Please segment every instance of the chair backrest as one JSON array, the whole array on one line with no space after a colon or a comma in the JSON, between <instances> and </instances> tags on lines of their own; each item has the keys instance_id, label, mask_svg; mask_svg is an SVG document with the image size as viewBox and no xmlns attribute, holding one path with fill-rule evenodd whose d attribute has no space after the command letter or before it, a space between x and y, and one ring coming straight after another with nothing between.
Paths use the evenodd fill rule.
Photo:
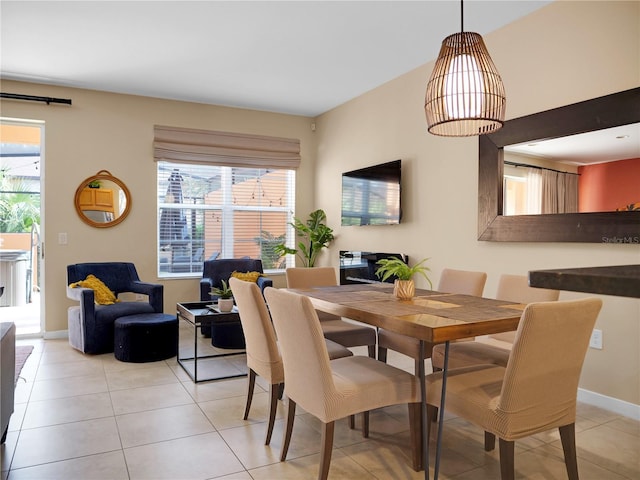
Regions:
<instances>
[{"instance_id":1,"label":"chair backrest","mask_svg":"<svg viewBox=\"0 0 640 480\"><path fill-rule=\"evenodd\" d=\"M448 269L444 269L441 274L438 286L438 291L442 292L478 296L482 296L487 277L486 272L480 272Z\"/></svg>"},{"instance_id":2,"label":"chair backrest","mask_svg":"<svg viewBox=\"0 0 640 480\"><path fill-rule=\"evenodd\" d=\"M276 331L284 364L286 389L287 395L308 412L323 419L327 410L332 403L339 401L334 384L327 349L319 320L309 298L285 290L268 287L264 292Z\"/></svg>"},{"instance_id":3,"label":"chair backrest","mask_svg":"<svg viewBox=\"0 0 640 480\"><path fill-rule=\"evenodd\" d=\"M546 289L531 287L528 284L528 277L523 275L516 275L504 274L500 276L496 295L496 299L526 304L531 303L538 302L557 301L559 297L559 290Z\"/></svg>"},{"instance_id":4,"label":"chair backrest","mask_svg":"<svg viewBox=\"0 0 640 480\"><path fill-rule=\"evenodd\" d=\"M557 301L559 297L559 290L543 289L528 286L528 276L518 275L503 274L500 277L497 289L496 299L526 304L537 302ZM514 343L515 335L515 331L511 332L507 332L491 335L489 337L502 341Z\"/></svg>"},{"instance_id":5,"label":"chair backrest","mask_svg":"<svg viewBox=\"0 0 640 480\"><path fill-rule=\"evenodd\" d=\"M247 366L253 370L262 377L274 383L281 383L284 378L283 365L270 315L259 287L253 282L242 281L236 278L230 278L229 282L237 305L246 343Z\"/></svg>"},{"instance_id":6,"label":"chair backrest","mask_svg":"<svg viewBox=\"0 0 640 480\"><path fill-rule=\"evenodd\" d=\"M516 432L529 430L533 424L558 426L575 422L576 401L579 378L591 335L602 304L601 299L587 298L582 300L544 302L529 304L523 311L507 366L497 408L512 416L509 421L510 430Z\"/></svg>"},{"instance_id":7,"label":"chair backrest","mask_svg":"<svg viewBox=\"0 0 640 480\"><path fill-rule=\"evenodd\" d=\"M84 280L87 276L91 274L98 278L116 294L129 291L132 282L137 281L141 281L134 264L126 262L95 262L93 263L83 263L67 265L67 284Z\"/></svg>"},{"instance_id":8,"label":"chair backrest","mask_svg":"<svg viewBox=\"0 0 640 480\"><path fill-rule=\"evenodd\" d=\"M229 278L234 271L243 272L255 271L258 272L263 273L263 267L260 259L217 259L213 260L207 260L203 262L203 278L210 278L213 287L220 287L222 280L228 281Z\"/></svg>"},{"instance_id":9,"label":"chair backrest","mask_svg":"<svg viewBox=\"0 0 640 480\"><path fill-rule=\"evenodd\" d=\"M331 267L319 267L307 268L298 267L294 268L287 268L286 272L287 288L306 288L317 287L334 286L338 285L335 268Z\"/></svg>"}]
</instances>

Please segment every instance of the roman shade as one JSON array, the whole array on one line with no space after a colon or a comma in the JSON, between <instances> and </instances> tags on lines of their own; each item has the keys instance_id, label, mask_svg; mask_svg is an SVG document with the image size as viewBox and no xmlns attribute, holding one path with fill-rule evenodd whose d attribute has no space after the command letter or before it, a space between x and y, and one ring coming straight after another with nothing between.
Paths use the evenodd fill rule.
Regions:
<instances>
[{"instance_id":1,"label":"roman shade","mask_svg":"<svg viewBox=\"0 0 640 480\"><path fill-rule=\"evenodd\" d=\"M300 140L229 132L193 129L154 125L154 161L163 161L249 168L298 169L300 162Z\"/></svg>"}]
</instances>

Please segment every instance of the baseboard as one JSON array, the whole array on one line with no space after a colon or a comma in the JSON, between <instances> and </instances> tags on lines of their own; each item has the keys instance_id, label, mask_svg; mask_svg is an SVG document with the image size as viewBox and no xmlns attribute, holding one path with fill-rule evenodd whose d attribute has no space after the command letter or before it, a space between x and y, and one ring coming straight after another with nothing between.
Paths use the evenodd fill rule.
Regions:
<instances>
[{"instance_id":1,"label":"baseboard","mask_svg":"<svg viewBox=\"0 0 640 480\"><path fill-rule=\"evenodd\" d=\"M49 331L44 333L43 337L45 340L54 339L67 339L68 337L68 330L60 330L58 331Z\"/></svg>"},{"instance_id":2,"label":"baseboard","mask_svg":"<svg viewBox=\"0 0 640 480\"><path fill-rule=\"evenodd\" d=\"M633 404L622 400L607 396L594 392L579 388L577 397L579 402L599 407L635 420L640 421L640 405Z\"/></svg>"}]
</instances>

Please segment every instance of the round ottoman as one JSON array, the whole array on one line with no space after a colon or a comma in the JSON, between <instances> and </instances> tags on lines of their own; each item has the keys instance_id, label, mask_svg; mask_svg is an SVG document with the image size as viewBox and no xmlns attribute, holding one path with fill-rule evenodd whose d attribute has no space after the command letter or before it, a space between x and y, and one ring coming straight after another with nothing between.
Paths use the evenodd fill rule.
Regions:
<instances>
[{"instance_id":1,"label":"round ottoman","mask_svg":"<svg viewBox=\"0 0 640 480\"><path fill-rule=\"evenodd\" d=\"M142 363L163 360L177 355L178 333L178 322L176 316L162 313L150 313L125 316L116 319L114 325L114 354L116 359L125 362Z\"/></svg>"}]
</instances>

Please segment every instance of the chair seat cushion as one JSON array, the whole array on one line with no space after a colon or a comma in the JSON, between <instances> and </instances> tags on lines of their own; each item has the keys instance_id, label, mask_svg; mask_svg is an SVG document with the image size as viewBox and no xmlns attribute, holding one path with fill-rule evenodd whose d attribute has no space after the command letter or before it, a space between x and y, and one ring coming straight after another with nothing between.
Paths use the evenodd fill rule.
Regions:
<instances>
[{"instance_id":1,"label":"chair seat cushion","mask_svg":"<svg viewBox=\"0 0 640 480\"><path fill-rule=\"evenodd\" d=\"M347 348L337 343L327 339L325 339L325 344L326 344L330 360L352 356L353 356L353 352Z\"/></svg>"},{"instance_id":2,"label":"chair seat cushion","mask_svg":"<svg viewBox=\"0 0 640 480\"><path fill-rule=\"evenodd\" d=\"M469 342L450 343L449 351L448 368L458 368L481 364L491 364L506 367L510 354L510 350L501 348L488 344L477 341L471 341ZM432 357L432 365L436 368L442 369L444 365L444 345L437 345L433 348Z\"/></svg>"},{"instance_id":3,"label":"chair seat cushion","mask_svg":"<svg viewBox=\"0 0 640 480\"><path fill-rule=\"evenodd\" d=\"M133 315L155 313L153 308L148 302L121 302L109 305L96 306L95 314L96 322L100 324L112 324L118 318Z\"/></svg>"},{"instance_id":4,"label":"chair seat cushion","mask_svg":"<svg viewBox=\"0 0 640 480\"><path fill-rule=\"evenodd\" d=\"M335 320L326 320L320 322L323 331L324 337L346 347L352 347L366 345L376 345L376 332L374 328L365 325L348 322L341 319Z\"/></svg>"},{"instance_id":5,"label":"chair seat cushion","mask_svg":"<svg viewBox=\"0 0 640 480\"><path fill-rule=\"evenodd\" d=\"M389 331L381 328L378 332L378 347L385 348L399 352L412 358L417 358L419 355L419 340L415 338ZM424 359L431 357L431 344L426 344Z\"/></svg>"},{"instance_id":6,"label":"chair seat cushion","mask_svg":"<svg viewBox=\"0 0 640 480\"><path fill-rule=\"evenodd\" d=\"M332 376L338 397L331 404L331 411L325 411L319 406L325 402L319 399L311 405L305 405L305 410L326 422L361 412L371 410L385 406L406 403L415 403L420 402L420 394L418 378L407 372L365 356L353 356L338 359L331 361ZM361 388L366 388L366 395L362 395ZM318 411L312 411L316 405Z\"/></svg>"}]
</instances>

